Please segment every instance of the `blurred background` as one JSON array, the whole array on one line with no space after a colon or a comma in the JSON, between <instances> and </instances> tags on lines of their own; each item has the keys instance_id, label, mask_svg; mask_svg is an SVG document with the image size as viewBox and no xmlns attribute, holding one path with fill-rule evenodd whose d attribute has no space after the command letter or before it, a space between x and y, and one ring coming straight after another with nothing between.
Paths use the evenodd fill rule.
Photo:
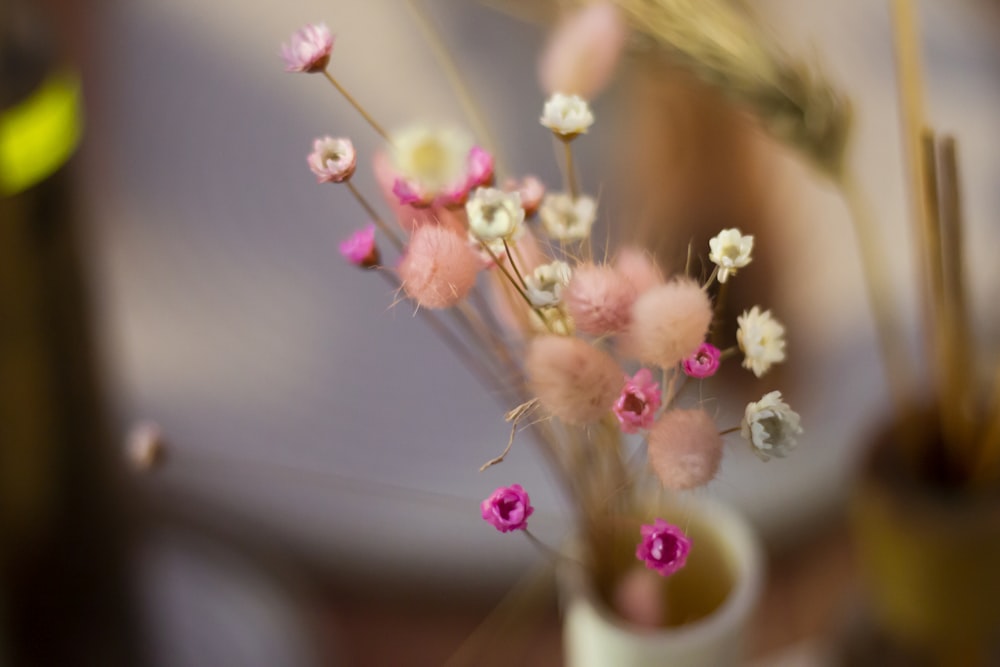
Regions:
<instances>
[{"instance_id":1,"label":"blurred background","mask_svg":"<svg viewBox=\"0 0 1000 667\"><path fill-rule=\"evenodd\" d=\"M46 413L65 427L57 434L2 430L6 481L28 478L24 442L48 437L63 480L94 470L77 491L54 492L70 508L55 516L60 536L45 541L12 519L3 528L19 544L39 544L37 553L106 541L34 569L6 558L4 586L24 575L43 581L51 568L71 570L49 582L54 609L69 582L93 576L94 590L79 586L84 601L103 583L119 591L92 622L127 620L137 639L79 664L233 665L440 664L460 646L501 595L541 560L526 540L504 540L481 524L476 505L498 485L517 482L532 490L538 534L555 544L568 536L564 510L535 452L519 442L506 462L481 474L478 466L501 451L509 433L499 407L423 324L382 284L341 261L335 245L365 218L344 188L317 187L303 160L315 135L351 136L361 157L355 183L374 198L377 191L365 158L381 146L378 138L321 78L284 74L279 47L302 24L324 20L337 36L331 70L386 127L398 127L415 118L465 124L460 108L404 4L396 1L197 2L193 0L104 0L84 9L72 2L4 0L5 34L51 46L40 72L65 65L82 74L85 118L80 154L37 201L68 201L63 212L5 203L5 219L48 215L66 253L38 252L36 265L16 265L12 241L0 270L8 283L2 318L14 322L26 275L38 280L38 302L85 287L65 308L32 320L45 342L28 350L24 336L6 335L0 383L11 416L49 399L69 407ZM836 586L850 580L850 561L839 519L855 454L886 398L850 226L841 200L817 175L711 93L668 70L627 58L614 85L594 105L598 123L576 148L586 190L618 193L625 212L649 201L660 213L664 260L676 269L687 240L731 225L754 231L762 255L745 273L755 295L789 325L789 360L780 379L807 432L793 458L764 464L735 446L707 493L729 499L747 514L771 548L777 576L765 602L788 626L782 635L760 623L751 646L759 658L828 629L842 611ZM888 12L885 3L755 0L776 41L817 64L855 100L857 144L850 157L871 199L902 312L916 322ZM994 126L1000 102L1000 8L992 1L923 2L929 117L960 142L974 303L983 314L999 281L1000 144ZM556 156L537 121L544 98L535 71L552 14L534 3L423 2L498 136L507 168L558 183ZM164 464L149 476L124 471L126 433L145 419L159 424L166 444ZM558 662L558 637L551 597L541 594L536 636L523 640L532 665ZM0 636L0 664L60 664L51 655L25 663L19 634L40 629L11 621L33 593L6 595L8 637ZM16 361L35 354L82 387L79 392L29 392L37 368ZM106 566L73 576L71 562L90 557ZM615 237L627 238L629 213L612 216ZM977 323L983 339L995 339L996 321ZM5 69L4 104L18 97ZM52 609L39 603L32 616L43 620Z\"/></svg>"}]
</instances>

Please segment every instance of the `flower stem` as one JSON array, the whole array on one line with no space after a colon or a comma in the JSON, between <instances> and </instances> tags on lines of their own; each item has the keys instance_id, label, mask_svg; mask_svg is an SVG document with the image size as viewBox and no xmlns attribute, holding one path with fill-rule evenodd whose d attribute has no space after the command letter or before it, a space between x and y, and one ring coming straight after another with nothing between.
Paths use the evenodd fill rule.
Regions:
<instances>
[{"instance_id":1,"label":"flower stem","mask_svg":"<svg viewBox=\"0 0 1000 667\"><path fill-rule=\"evenodd\" d=\"M555 333L552 327L539 308L534 306L524 290L517 281L500 261L498 257L485 242L480 241L482 246L493 260L496 265L526 303L538 316L542 322L551 333Z\"/></svg>"},{"instance_id":2,"label":"flower stem","mask_svg":"<svg viewBox=\"0 0 1000 667\"><path fill-rule=\"evenodd\" d=\"M351 181L347 180L346 185L358 202L377 226L392 242L398 252L402 252L405 246L401 238L385 223L372 206Z\"/></svg>"},{"instance_id":3,"label":"flower stem","mask_svg":"<svg viewBox=\"0 0 1000 667\"><path fill-rule=\"evenodd\" d=\"M563 143L565 151L566 174L567 186L573 200L575 202L579 195L579 190L571 146L572 138L559 137Z\"/></svg>"},{"instance_id":4,"label":"flower stem","mask_svg":"<svg viewBox=\"0 0 1000 667\"><path fill-rule=\"evenodd\" d=\"M522 285L526 290L527 285L525 280L519 270L506 239L504 239L503 242L504 248L513 270Z\"/></svg>"},{"instance_id":5,"label":"flower stem","mask_svg":"<svg viewBox=\"0 0 1000 667\"><path fill-rule=\"evenodd\" d=\"M564 558L563 554L549 546L540 540L526 528L524 528L523 532L530 542L534 545L541 551L555 560Z\"/></svg>"},{"instance_id":6,"label":"flower stem","mask_svg":"<svg viewBox=\"0 0 1000 667\"><path fill-rule=\"evenodd\" d=\"M386 142L391 144L391 139L387 133L372 117L361 105L327 70L323 70L323 75L338 91L361 115L369 124Z\"/></svg>"},{"instance_id":7,"label":"flower stem","mask_svg":"<svg viewBox=\"0 0 1000 667\"><path fill-rule=\"evenodd\" d=\"M724 436L741 430L741 425L736 426L732 427L719 432L719 436Z\"/></svg>"}]
</instances>

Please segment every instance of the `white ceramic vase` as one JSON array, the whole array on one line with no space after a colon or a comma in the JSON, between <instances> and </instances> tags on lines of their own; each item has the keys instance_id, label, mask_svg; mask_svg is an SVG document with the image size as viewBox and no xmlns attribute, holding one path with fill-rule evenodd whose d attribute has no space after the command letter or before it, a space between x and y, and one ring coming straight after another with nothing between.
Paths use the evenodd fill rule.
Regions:
<instances>
[{"instance_id":1,"label":"white ceramic vase","mask_svg":"<svg viewBox=\"0 0 1000 667\"><path fill-rule=\"evenodd\" d=\"M711 531L733 584L727 597L715 611L700 620L684 625L660 629L649 629L632 626L614 614L595 594L585 573L580 566L567 565L560 571L559 582L564 619L563 638L567 667L726 667L740 664L742 657L742 639L744 628L759 599L763 581L762 551L754 531L739 514L717 501L698 499L683 503L684 514Z\"/></svg>"}]
</instances>

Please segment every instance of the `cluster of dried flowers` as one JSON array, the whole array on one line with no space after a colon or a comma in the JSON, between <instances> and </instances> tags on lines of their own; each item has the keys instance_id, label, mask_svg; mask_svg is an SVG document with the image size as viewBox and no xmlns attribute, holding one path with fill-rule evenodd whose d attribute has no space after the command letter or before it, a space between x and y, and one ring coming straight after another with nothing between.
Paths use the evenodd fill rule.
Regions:
<instances>
[{"instance_id":1,"label":"cluster of dried flowers","mask_svg":"<svg viewBox=\"0 0 1000 667\"><path fill-rule=\"evenodd\" d=\"M565 192L550 192L533 176L504 180L498 188L494 157L458 129L417 126L388 135L327 72L334 40L324 25L304 27L282 51L289 71L324 74L387 141L386 154L372 160L385 202L395 214L389 225L351 182L358 158L349 138L318 137L306 162L320 183L345 183L373 221L340 244L342 257L359 267L375 270L403 292L478 376L515 408L507 417L515 424L532 413L541 449L577 503L591 514L609 489L628 490L629 462L619 434L643 434L648 466L667 490L682 491L707 485L718 473L726 434L738 431L762 460L786 455L800 432L799 416L774 391L747 405L741 425L721 429L703 406L680 408L674 404L688 380L713 377L723 360L742 354L742 366L759 377L785 358L784 328L769 312L756 306L739 316L736 342L724 350L709 342L719 316L708 289L716 281L724 286L752 261L754 238L728 228L711 240L707 258L715 268L703 282L684 274L668 277L641 248L623 247L608 261L594 260L590 235L598 216L598 201L582 192L573 168L572 143L591 129L595 119L588 102L579 95L554 92L544 104L539 121L565 149ZM679 529L659 519L643 527L635 556L651 569L668 576L684 565L691 543ZM524 530L533 511L527 492L516 484L499 488L481 504L482 518L502 532ZM400 259L394 267L385 264L382 243L392 244ZM608 475L585 469L594 460ZM581 448L593 448L593 456L579 456Z\"/></svg>"}]
</instances>

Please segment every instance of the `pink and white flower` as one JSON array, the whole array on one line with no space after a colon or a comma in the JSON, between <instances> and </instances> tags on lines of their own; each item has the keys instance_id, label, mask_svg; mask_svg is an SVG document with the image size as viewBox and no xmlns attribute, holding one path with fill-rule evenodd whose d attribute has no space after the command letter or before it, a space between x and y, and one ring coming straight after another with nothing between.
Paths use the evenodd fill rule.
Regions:
<instances>
[{"instance_id":1,"label":"pink and white flower","mask_svg":"<svg viewBox=\"0 0 1000 667\"><path fill-rule=\"evenodd\" d=\"M625 376L625 383L620 396L613 407L614 412L624 433L631 434L635 433L642 429L647 429L653 424L657 411L661 404L661 395L658 383L654 382L652 372L648 369L642 368L632 377Z\"/></svg>"},{"instance_id":2,"label":"pink and white flower","mask_svg":"<svg viewBox=\"0 0 1000 667\"><path fill-rule=\"evenodd\" d=\"M536 213L540 207L546 191L544 184L535 176L528 175L520 180L508 179L504 184L504 190L508 192L518 192L521 198L521 204L527 217L530 217Z\"/></svg>"},{"instance_id":3,"label":"pink and white flower","mask_svg":"<svg viewBox=\"0 0 1000 667\"><path fill-rule=\"evenodd\" d=\"M704 342L699 347L695 354L689 357L682 362L682 367L685 374L696 379L702 379L710 377L716 373L720 365L721 351L716 347L710 343Z\"/></svg>"},{"instance_id":4,"label":"pink and white flower","mask_svg":"<svg viewBox=\"0 0 1000 667\"><path fill-rule=\"evenodd\" d=\"M328 64L332 51L334 40L327 26L323 23L306 25L293 35L290 43L282 45L282 57L285 61L286 71L293 72L314 73L324 71Z\"/></svg>"},{"instance_id":5,"label":"pink and white flower","mask_svg":"<svg viewBox=\"0 0 1000 667\"><path fill-rule=\"evenodd\" d=\"M658 518L653 523L641 526L640 531L642 539L636 550L636 558L645 562L647 568L657 571L662 577L670 576L684 567L692 545L691 541L680 528Z\"/></svg>"},{"instance_id":6,"label":"pink and white flower","mask_svg":"<svg viewBox=\"0 0 1000 667\"><path fill-rule=\"evenodd\" d=\"M348 180L355 172L357 156L352 143L349 139L325 136L314 140L312 152L308 155L307 160L309 167L316 176L318 183L338 183Z\"/></svg>"},{"instance_id":7,"label":"pink and white flower","mask_svg":"<svg viewBox=\"0 0 1000 667\"><path fill-rule=\"evenodd\" d=\"M529 496L519 484L514 484L508 487L499 487L487 498L481 502L481 517L502 533L526 529L528 519L534 510L530 503Z\"/></svg>"}]
</instances>

